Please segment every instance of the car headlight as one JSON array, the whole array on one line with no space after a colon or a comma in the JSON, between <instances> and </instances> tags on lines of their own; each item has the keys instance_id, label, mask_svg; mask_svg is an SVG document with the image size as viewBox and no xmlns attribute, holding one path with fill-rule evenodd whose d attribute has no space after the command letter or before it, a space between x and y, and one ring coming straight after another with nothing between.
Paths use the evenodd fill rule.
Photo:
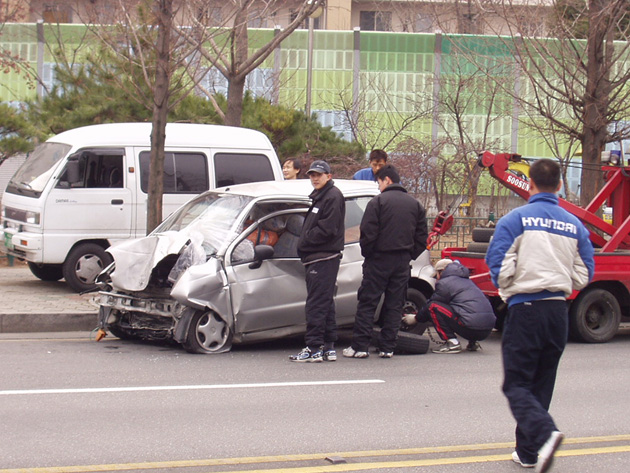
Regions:
<instances>
[{"instance_id":1,"label":"car headlight","mask_svg":"<svg viewBox=\"0 0 630 473\"><path fill-rule=\"evenodd\" d=\"M25 216L26 218L25 219L26 223L35 225L39 225L40 221L40 213L38 212L27 211Z\"/></svg>"}]
</instances>

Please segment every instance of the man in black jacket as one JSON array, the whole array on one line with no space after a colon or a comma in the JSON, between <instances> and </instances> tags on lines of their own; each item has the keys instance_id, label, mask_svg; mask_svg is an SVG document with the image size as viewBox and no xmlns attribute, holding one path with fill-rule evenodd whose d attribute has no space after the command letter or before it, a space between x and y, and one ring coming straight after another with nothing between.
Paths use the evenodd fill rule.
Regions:
<instances>
[{"instance_id":1,"label":"man in black jacket","mask_svg":"<svg viewBox=\"0 0 630 473\"><path fill-rule=\"evenodd\" d=\"M489 301L482 292L469 278L469 269L457 262L447 258L437 262L435 266L437 273L437 281L434 293L428 301L426 306L417 314L406 314L403 319L409 326L419 322L432 322L439 336L446 343L440 348L432 351L436 353L458 353L462 351L460 343L455 334L458 334L469 340L467 351L476 351L480 348L479 341L486 339L494 327L496 320L493 309Z\"/></svg>"},{"instance_id":2,"label":"man in black jacket","mask_svg":"<svg viewBox=\"0 0 630 473\"><path fill-rule=\"evenodd\" d=\"M376 310L382 295L385 296L381 311L381 330L379 344L379 357L391 359L402 318L402 313L410 272L410 261L416 259L426 248L427 236L427 226L424 208L400 185L400 177L394 166L387 164L378 171L376 175L381 194L373 198L367 205L360 227L361 234L360 238L361 252L364 257L362 282L358 292L358 303L351 346L343 350L344 357L357 358L367 358Z\"/></svg>"},{"instance_id":3,"label":"man in black jacket","mask_svg":"<svg viewBox=\"0 0 630 473\"><path fill-rule=\"evenodd\" d=\"M342 192L334 186L330 167L325 161L317 160L310 167L307 173L315 190L310 195L312 203L306 216L298 243L298 253L305 267L306 273L307 298L305 307L306 319L306 333L305 337L306 347L298 354L289 356L291 361L306 362L336 361L336 352L334 346L337 336L334 299L334 290L340 263L341 253L344 247L344 238L345 202Z\"/></svg>"}]
</instances>

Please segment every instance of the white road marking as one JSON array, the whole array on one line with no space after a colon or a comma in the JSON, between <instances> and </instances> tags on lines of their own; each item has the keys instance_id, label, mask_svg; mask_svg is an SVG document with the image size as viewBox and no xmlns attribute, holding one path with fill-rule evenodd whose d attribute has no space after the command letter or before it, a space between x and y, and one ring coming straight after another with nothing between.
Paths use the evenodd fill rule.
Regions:
<instances>
[{"instance_id":1,"label":"white road marking","mask_svg":"<svg viewBox=\"0 0 630 473\"><path fill-rule=\"evenodd\" d=\"M159 386L117 387L85 388L63 389L42 389L20 390L4 390L0 391L0 395L6 396L11 395L48 394L66 394L89 393L135 392L146 391L164 391L187 390L233 389L265 388L288 387L315 386L345 385L360 384L371 384L384 383L384 380L374 379L368 379L366 380L348 380L326 381L283 382L271 383L224 384L206 385Z\"/></svg>"}]
</instances>

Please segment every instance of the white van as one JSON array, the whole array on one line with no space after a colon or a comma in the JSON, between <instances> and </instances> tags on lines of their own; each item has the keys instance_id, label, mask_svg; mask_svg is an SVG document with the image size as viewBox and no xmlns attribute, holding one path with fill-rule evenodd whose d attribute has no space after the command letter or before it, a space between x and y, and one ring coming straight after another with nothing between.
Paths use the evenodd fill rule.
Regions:
<instances>
[{"instance_id":1,"label":"white van","mask_svg":"<svg viewBox=\"0 0 630 473\"><path fill-rule=\"evenodd\" d=\"M114 241L146 236L148 178L149 174L151 123L122 123L87 126L64 132L48 140L33 151L8 184L2 200L3 252L27 261L34 275L43 280L58 280L63 277L72 288L79 292L94 289L94 278L111 259L105 251ZM170 123L166 128L163 212L164 218L195 195L217 187L250 182L283 179L280 163L269 140L263 133L249 129L212 125Z\"/></svg>"}]
</instances>

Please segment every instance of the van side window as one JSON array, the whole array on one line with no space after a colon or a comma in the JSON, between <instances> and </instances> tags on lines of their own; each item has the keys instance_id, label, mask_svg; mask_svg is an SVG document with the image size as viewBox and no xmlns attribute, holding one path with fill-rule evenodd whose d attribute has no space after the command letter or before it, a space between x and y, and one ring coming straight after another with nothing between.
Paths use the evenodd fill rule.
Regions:
<instances>
[{"instance_id":1,"label":"van side window","mask_svg":"<svg viewBox=\"0 0 630 473\"><path fill-rule=\"evenodd\" d=\"M209 189L209 184L207 160L205 155L200 153L172 153L165 153L163 184L163 192L166 194L198 194ZM149 172L150 164L150 151L142 151L140 155L141 191L148 193Z\"/></svg>"},{"instance_id":2,"label":"van side window","mask_svg":"<svg viewBox=\"0 0 630 473\"><path fill-rule=\"evenodd\" d=\"M269 180L274 180L273 170L269 159L266 155L260 154L226 153L217 153L214 157L216 187L220 187L244 183L255 182Z\"/></svg>"},{"instance_id":3,"label":"van side window","mask_svg":"<svg viewBox=\"0 0 630 473\"><path fill-rule=\"evenodd\" d=\"M111 151L101 154L98 150L84 151L78 159L79 180L71 183L69 187L74 188L122 188L124 185L124 178L123 155L111 154ZM68 173L67 169L60 177L56 187L61 188L68 188Z\"/></svg>"}]
</instances>

